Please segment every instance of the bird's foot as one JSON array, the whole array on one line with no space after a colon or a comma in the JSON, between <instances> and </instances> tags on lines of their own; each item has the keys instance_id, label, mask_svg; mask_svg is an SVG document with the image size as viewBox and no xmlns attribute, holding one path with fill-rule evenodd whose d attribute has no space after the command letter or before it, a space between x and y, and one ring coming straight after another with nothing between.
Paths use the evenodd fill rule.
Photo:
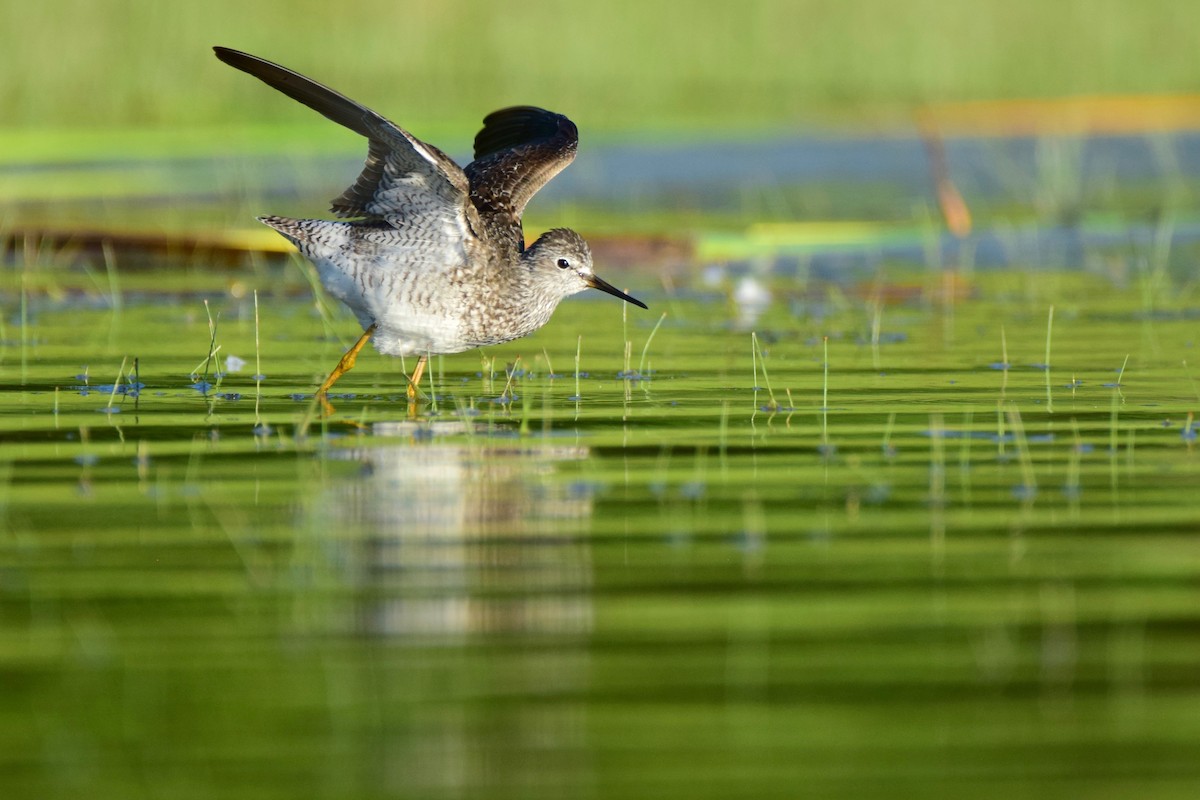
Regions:
<instances>
[{"instance_id":1,"label":"bird's foot","mask_svg":"<svg viewBox=\"0 0 1200 800\"><path fill-rule=\"evenodd\" d=\"M316 393L316 397L320 404L322 411L322 416L326 418L333 416L336 410L336 408L329 402L326 390L322 389Z\"/></svg>"}]
</instances>

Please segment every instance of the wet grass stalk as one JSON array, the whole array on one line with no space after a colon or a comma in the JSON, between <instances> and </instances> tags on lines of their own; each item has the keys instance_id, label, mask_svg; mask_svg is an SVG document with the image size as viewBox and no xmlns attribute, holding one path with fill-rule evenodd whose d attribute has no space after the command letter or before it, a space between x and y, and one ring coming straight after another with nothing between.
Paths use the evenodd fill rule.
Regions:
<instances>
[{"instance_id":1,"label":"wet grass stalk","mask_svg":"<svg viewBox=\"0 0 1200 800\"><path fill-rule=\"evenodd\" d=\"M1030 451L1021 416L1019 410L1015 406L1008 409L1006 415L1009 426L1013 433L1022 478L1022 489L1025 499L1031 498L1037 492L1037 482Z\"/></svg>"},{"instance_id":2,"label":"wet grass stalk","mask_svg":"<svg viewBox=\"0 0 1200 800\"><path fill-rule=\"evenodd\" d=\"M823 361L822 407L822 440L824 445L828 446L828 416L829 408L828 399L829 375L828 336L823 336L823 343L824 352Z\"/></svg>"},{"instance_id":3,"label":"wet grass stalk","mask_svg":"<svg viewBox=\"0 0 1200 800\"><path fill-rule=\"evenodd\" d=\"M513 395L510 392L516 374L521 364L521 357L517 356L513 363L506 367L507 380L503 390L500 395L502 402L506 397L508 403L511 403Z\"/></svg>"},{"instance_id":4,"label":"wet grass stalk","mask_svg":"<svg viewBox=\"0 0 1200 800\"><path fill-rule=\"evenodd\" d=\"M945 524L944 511L946 503L945 434L944 419L942 413L932 413L929 422L930 444L929 491L931 553L935 567L940 568L944 560L945 552Z\"/></svg>"},{"instance_id":5,"label":"wet grass stalk","mask_svg":"<svg viewBox=\"0 0 1200 800\"><path fill-rule=\"evenodd\" d=\"M1129 354L1127 354L1118 373L1114 388L1116 392L1120 397L1123 404L1124 402L1124 396L1122 390L1122 386L1123 376L1129 360Z\"/></svg>"},{"instance_id":6,"label":"wet grass stalk","mask_svg":"<svg viewBox=\"0 0 1200 800\"><path fill-rule=\"evenodd\" d=\"M1006 449L1005 445L1006 427L1005 423L1006 419L1004 408L1004 400L997 401L997 434L996 438L997 444L997 457L1001 459L1005 458Z\"/></svg>"},{"instance_id":7,"label":"wet grass stalk","mask_svg":"<svg viewBox=\"0 0 1200 800\"><path fill-rule=\"evenodd\" d=\"M577 412L578 410L578 403L582 400L581 389L581 362L582 340L581 333L577 338L577 348L574 361L575 393L575 401L577 404Z\"/></svg>"},{"instance_id":8,"label":"wet grass stalk","mask_svg":"<svg viewBox=\"0 0 1200 800\"><path fill-rule=\"evenodd\" d=\"M622 374L624 389L624 399L627 404L631 398L630 394L632 381L633 376L631 372L631 360L632 342L626 338L624 345L624 369Z\"/></svg>"},{"instance_id":9,"label":"wet grass stalk","mask_svg":"<svg viewBox=\"0 0 1200 800\"><path fill-rule=\"evenodd\" d=\"M491 395L494 390L494 369L495 357L487 355L484 351L480 351L480 376L482 387L482 393L485 395Z\"/></svg>"},{"instance_id":10,"label":"wet grass stalk","mask_svg":"<svg viewBox=\"0 0 1200 800\"><path fill-rule=\"evenodd\" d=\"M124 357L120 366L115 380L105 409L111 411L121 384L127 362L127 357Z\"/></svg>"},{"instance_id":11,"label":"wet grass stalk","mask_svg":"<svg viewBox=\"0 0 1200 800\"><path fill-rule=\"evenodd\" d=\"M1002 382L1000 392L1001 401L1005 400L1009 373L1009 368L1010 364L1007 346L1006 331L1003 325L1001 327L1001 343L1002 351L1001 358Z\"/></svg>"},{"instance_id":12,"label":"wet grass stalk","mask_svg":"<svg viewBox=\"0 0 1200 800\"><path fill-rule=\"evenodd\" d=\"M29 316L28 277L28 255L23 263L20 286L20 346L21 384L27 383L28 365L28 354L30 342Z\"/></svg>"},{"instance_id":13,"label":"wet grass stalk","mask_svg":"<svg viewBox=\"0 0 1200 800\"><path fill-rule=\"evenodd\" d=\"M647 379L646 367L648 351L651 343L656 333L667 316L667 312L664 312L649 334L643 347L639 361L638 374L642 379Z\"/></svg>"},{"instance_id":14,"label":"wet grass stalk","mask_svg":"<svg viewBox=\"0 0 1200 800\"><path fill-rule=\"evenodd\" d=\"M213 316L207 299L204 299L204 305L206 312L210 337L208 352L199 364L191 372L190 378L194 383L202 379L207 379L210 367L221 347L216 344L217 324L219 317L215 320Z\"/></svg>"},{"instance_id":15,"label":"wet grass stalk","mask_svg":"<svg viewBox=\"0 0 1200 800\"><path fill-rule=\"evenodd\" d=\"M255 428L261 427L262 423L260 410L262 397L261 383L264 377L261 370L260 343L260 320L259 311L258 292L256 288L253 292L254 318L255 366L254 378L255 382Z\"/></svg>"},{"instance_id":16,"label":"wet grass stalk","mask_svg":"<svg viewBox=\"0 0 1200 800\"><path fill-rule=\"evenodd\" d=\"M752 365L754 370L755 388L755 392L757 392L758 386L757 382L759 365L761 364L761 368L762 378L768 393L769 403L769 407L772 411L778 409L778 404L774 396L769 377L766 365L766 358L761 348L756 332L752 332L751 336L752 340ZM757 411L757 400L755 400L755 408Z\"/></svg>"},{"instance_id":17,"label":"wet grass stalk","mask_svg":"<svg viewBox=\"0 0 1200 800\"><path fill-rule=\"evenodd\" d=\"M880 352L879 348L881 335L882 315L882 303L877 296L873 301L873 308L870 337L872 356L872 367L877 373L880 369Z\"/></svg>"},{"instance_id":18,"label":"wet grass stalk","mask_svg":"<svg viewBox=\"0 0 1200 800\"><path fill-rule=\"evenodd\" d=\"M1115 492L1118 485L1117 462L1117 457L1119 446L1119 407L1121 403L1119 388L1115 387L1111 396L1109 430L1110 487Z\"/></svg>"},{"instance_id":19,"label":"wet grass stalk","mask_svg":"<svg viewBox=\"0 0 1200 800\"><path fill-rule=\"evenodd\" d=\"M429 376L429 384L430 414L435 415L439 414L438 398L435 390L434 369L427 369ZM426 355L427 363L432 361L433 356L427 352ZM518 355L517 363L521 362Z\"/></svg>"},{"instance_id":20,"label":"wet grass stalk","mask_svg":"<svg viewBox=\"0 0 1200 800\"><path fill-rule=\"evenodd\" d=\"M881 445L881 450L886 458L894 458L895 452L891 442L891 438L894 428L896 414L894 411L889 413L885 425Z\"/></svg>"},{"instance_id":21,"label":"wet grass stalk","mask_svg":"<svg viewBox=\"0 0 1200 800\"><path fill-rule=\"evenodd\" d=\"M1044 363L1046 396L1047 402L1047 413L1053 414L1053 404L1051 384L1051 342L1054 314L1054 306L1050 305L1049 309L1046 332L1045 347L1045 358Z\"/></svg>"}]
</instances>

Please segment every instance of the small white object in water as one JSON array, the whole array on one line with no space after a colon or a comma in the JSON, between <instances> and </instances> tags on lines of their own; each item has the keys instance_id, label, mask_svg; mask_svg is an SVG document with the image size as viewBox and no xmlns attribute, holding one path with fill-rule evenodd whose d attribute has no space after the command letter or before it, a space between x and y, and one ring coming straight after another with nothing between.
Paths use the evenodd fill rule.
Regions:
<instances>
[{"instance_id":1,"label":"small white object in water","mask_svg":"<svg viewBox=\"0 0 1200 800\"><path fill-rule=\"evenodd\" d=\"M743 329L753 327L761 315L768 307L771 301L771 294L768 288L755 277L748 275L742 277L734 290L733 299L737 307L738 313L737 325Z\"/></svg>"},{"instance_id":2,"label":"small white object in water","mask_svg":"<svg viewBox=\"0 0 1200 800\"><path fill-rule=\"evenodd\" d=\"M227 355L225 362L225 373L230 374L238 372L246 366L246 361L243 359L234 355Z\"/></svg>"}]
</instances>

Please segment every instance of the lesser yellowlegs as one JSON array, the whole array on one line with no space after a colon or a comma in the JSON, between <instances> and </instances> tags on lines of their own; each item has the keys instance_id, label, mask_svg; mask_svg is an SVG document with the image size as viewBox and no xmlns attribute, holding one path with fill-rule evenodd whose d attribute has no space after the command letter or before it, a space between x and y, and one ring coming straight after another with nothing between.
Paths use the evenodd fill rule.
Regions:
<instances>
[{"instance_id":1,"label":"lesser yellowlegs","mask_svg":"<svg viewBox=\"0 0 1200 800\"><path fill-rule=\"evenodd\" d=\"M549 230L526 248L521 220L525 206L536 192L574 159L578 143L577 127L565 116L530 106L509 107L489 114L474 141L474 159L464 170L439 149L420 140L376 112L327 87L279 65L237 50L215 47L216 57L369 139L366 165L353 185L332 201L332 212L348 222L264 216L258 219L286 236L317 268L324 288L352 310L365 330L316 392L327 412L332 411L325 396L332 385L354 366L358 353L370 338L381 354L419 357L406 391L413 399L429 355L455 353L521 338L544 326L562 298L593 287L646 309L646 305L594 275L590 247L576 231L563 228Z\"/></svg>"}]
</instances>

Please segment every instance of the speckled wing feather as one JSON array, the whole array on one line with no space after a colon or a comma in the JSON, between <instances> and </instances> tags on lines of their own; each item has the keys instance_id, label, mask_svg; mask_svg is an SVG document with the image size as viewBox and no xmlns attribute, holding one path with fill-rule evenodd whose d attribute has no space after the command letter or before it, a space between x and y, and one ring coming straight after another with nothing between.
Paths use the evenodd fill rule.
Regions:
<instances>
[{"instance_id":1,"label":"speckled wing feather","mask_svg":"<svg viewBox=\"0 0 1200 800\"><path fill-rule=\"evenodd\" d=\"M473 235L478 226L477 214L469 199L469 183L463 171L439 149L419 140L383 116L332 89L279 65L246 53L216 46L214 50L220 60L263 81L272 87L332 120L368 138L369 148L363 171L352 186L332 201L332 211L339 217L362 217L383 220L397 228L435 229L463 238Z\"/></svg>"},{"instance_id":2,"label":"speckled wing feather","mask_svg":"<svg viewBox=\"0 0 1200 800\"><path fill-rule=\"evenodd\" d=\"M494 224L507 222L518 227L525 207L535 193L574 159L578 143L578 129L567 117L537 107L517 106L493 112L484 119L484 126L475 138L475 160L464 170L470 183L471 200L482 216Z\"/></svg>"}]
</instances>

